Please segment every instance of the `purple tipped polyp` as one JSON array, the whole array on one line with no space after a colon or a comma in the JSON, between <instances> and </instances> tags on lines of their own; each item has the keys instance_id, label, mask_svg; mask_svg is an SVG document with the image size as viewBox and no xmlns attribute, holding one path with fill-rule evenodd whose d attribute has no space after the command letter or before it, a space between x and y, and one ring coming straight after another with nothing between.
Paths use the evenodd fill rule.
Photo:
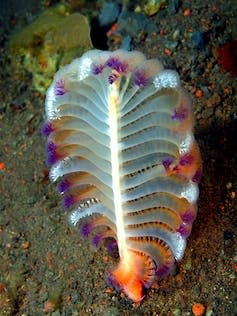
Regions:
<instances>
[{"instance_id":1,"label":"purple tipped polyp","mask_svg":"<svg viewBox=\"0 0 237 316\"><path fill-rule=\"evenodd\" d=\"M196 215L191 210L187 210L181 217L182 221L186 223L186 224L190 224L193 223L194 219L195 220Z\"/></svg>"},{"instance_id":2,"label":"purple tipped polyp","mask_svg":"<svg viewBox=\"0 0 237 316\"><path fill-rule=\"evenodd\" d=\"M46 143L46 149L47 153L52 152L56 152L57 146L56 144L51 141L50 141Z\"/></svg>"},{"instance_id":3,"label":"purple tipped polyp","mask_svg":"<svg viewBox=\"0 0 237 316\"><path fill-rule=\"evenodd\" d=\"M110 255L115 258L118 256L118 248L116 240L115 240L111 238L109 238L106 243L106 247L109 254Z\"/></svg>"},{"instance_id":4,"label":"purple tipped polyp","mask_svg":"<svg viewBox=\"0 0 237 316\"><path fill-rule=\"evenodd\" d=\"M148 79L144 71L140 70L136 70L134 73L134 76L133 80L134 84L141 88L145 86L149 83L149 77Z\"/></svg>"},{"instance_id":5,"label":"purple tipped polyp","mask_svg":"<svg viewBox=\"0 0 237 316\"><path fill-rule=\"evenodd\" d=\"M70 187L71 185L69 181L65 179L64 179L58 183L57 190L59 193L63 193L67 191Z\"/></svg>"},{"instance_id":6,"label":"purple tipped polyp","mask_svg":"<svg viewBox=\"0 0 237 316\"><path fill-rule=\"evenodd\" d=\"M46 162L48 166L51 166L56 163L59 159L59 158L56 151L57 147L54 143L50 141L51 142L47 142L46 147Z\"/></svg>"},{"instance_id":7,"label":"purple tipped polyp","mask_svg":"<svg viewBox=\"0 0 237 316\"><path fill-rule=\"evenodd\" d=\"M93 246L97 248L98 248L98 247L101 242L103 238L101 234L97 234L93 237L92 242Z\"/></svg>"},{"instance_id":8,"label":"purple tipped polyp","mask_svg":"<svg viewBox=\"0 0 237 316\"><path fill-rule=\"evenodd\" d=\"M176 231L181 234L181 236L185 238L189 237L189 236L191 232L191 226L188 224L182 223L184 224L181 224L179 228Z\"/></svg>"},{"instance_id":9,"label":"purple tipped polyp","mask_svg":"<svg viewBox=\"0 0 237 316\"><path fill-rule=\"evenodd\" d=\"M111 57L107 60L106 65L109 67L117 71L117 72L122 73L126 71L128 66L127 63L123 62L117 58L113 57Z\"/></svg>"},{"instance_id":10,"label":"purple tipped polyp","mask_svg":"<svg viewBox=\"0 0 237 316\"><path fill-rule=\"evenodd\" d=\"M161 277L163 277L169 274L170 270L170 267L166 265L164 265L162 266L157 268L156 273L155 271L156 276Z\"/></svg>"},{"instance_id":11,"label":"purple tipped polyp","mask_svg":"<svg viewBox=\"0 0 237 316\"><path fill-rule=\"evenodd\" d=\"M109 286L114 288L118 291L120 291L121 287L119 284L116 280L112 273L110 272L107 279L107 282Z\"/></svg>"},{"instance_id":12,"label":"purple tipped polyp","mask_svg":"<svg viewBox=\"0 0 237 316\"><path fill-rule=\"evenodd\" d=\"M185 120L188 116L189 113L188 108L184 107L185 106L181 106L176 109L175 110L171 117L172 119L180 121Z\"/></svg>"},{"instance_id":13,"label":"purple tipped polyp","mask_svg":"<svg viewBox=\"0 0 237 316\"><path fill-rule=\"evenodd\" d=\"M84 237L88 237L91 232L92 228L92 225L89 223L84 223L81 227L81 231L80 231L82 236Z\"/></svg>"},{"instance_id":14,"label":"purple tipped polyp","mask_svg":"<svg viewBox=\"0 0 237 316\"><path fill-rule=\"evenodd\" d=\"M168 157L162 161L162 163L164 167L166 170L169 169L169 168L173 161L173 159L169 157Z\"/></svg>"},{"instance_id":15,"label":"purple tipped polyp","mask_svg":"<svg viewBox=\"0 0 237 316\"><path fill-rule=\"evenodd\" d=\"M49 152L47 155L46 159L46 163L48 166L52 166L53 165L57 162L58 162L59 159L56 153L54 152Z\"/></svg>"},{"instance_id":16,"label":"purple tipped polyp","mask_svg":"<svg viewBox=\"0 0 237 316\"><path fill-rule=\"evenodd\" d=\"M63 201L62 201L64 209L66 209L66 210L71 208L75 203L75 199L74 196L70 195L66 195L63 199Z\"/></svg>"},{"instance_id":17,"label":"purple tipped polyp","mask_svg":"<svg viewBox=\"0 0 237 316\"><path fill-rule=\"evenodd\" d=\"M202 175L202 171L201 170L197 170L193 177L192 176L192 181L196 183L200 183Z\"/></svg>"},{"instance_id":18,"label":"purple tipped polyp","mask_svg":"<svg viewBox=\"0 0 237 316\"><path fill-rule=\"evenodd\" d=\"M183 156L181 158L179 163L181 166L190 165L193 163L194 159L194 157L190 154L188 153Z\"/></svg>"},{"instance_id":19,"label":"purple tipped polyp","mask_svg":"<svg viewBox=\"0 0 237 316\"><path fill-rule=\"evenodd\" d=\"M57 147L54 143L50 141L46 145L46 162L48 166L51 166L56 163L59 159L59 158L56 151Z\"/></svg>"},{"instance_id":20,"label":"purple tipped polyp","mask_svg":"<svg viewBox=\"0 0 237 316\"><path fill-rule=\"evenodd\" d=\"M94 64L92 67L92 74L97 75L103 72L104 66L103 64L97 65Z\"/></svg>"},{"instance_id":21,"label":"purple tipped polyp","mask_svg":"<svg viewBox=\"0 0 237 316\"><path fill-rule=\"evenodd\" d=\"M60 96L64 95L67 91L65 87L65 81L63 79L59 79L61 80L56 81L54 88L54 92L56 96Z\"/></svg>"},{"instance_id":22,"label":"purple tipped polyp","mask_svg":"<svg viewBox=\"0 0 237 316\"><path fill-rule=\"evenodd\" d=\"M54 130L51 122L50 121L46 121L43 125L41 129L41 135L45 137L48 137Z\"/></svg>"},{"instance_id":23,"label":"purple tipped polyp","mask_svg":"<svg viewBox=\"0 0 237 316\"><path fill-rule=\"evenodd\" d=\"M112 84L117 80L118 76L116 74L112 74L108 76L108 81L111 85Z\"/></svg>"}]
</instances>

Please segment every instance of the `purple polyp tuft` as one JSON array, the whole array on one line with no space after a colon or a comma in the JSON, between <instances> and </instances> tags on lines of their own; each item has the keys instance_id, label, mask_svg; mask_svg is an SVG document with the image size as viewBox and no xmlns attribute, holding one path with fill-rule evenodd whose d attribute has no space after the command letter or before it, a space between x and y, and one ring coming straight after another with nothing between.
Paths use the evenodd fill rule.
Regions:
<instances>
[{"instance_id":1,"label":"purple polyp tuft","mask_svg":"<svg viewBox=\"0 0 237 316\"><path fill-rule=\"evenodd\" d=\"M191 165L194 159L194 157L190 154L185 154L185 155L181 157L179 164L182 166L187 165Z\"/></svg>"},{"instance_id":2,"label":"purple polyp tuft","mask_svg":"<svg viewBox=\"0 0 237 316\"><path fill-rule=\"evenodd\" d=\"M75 199L72 195L68 195L63 198L63 203L62 201L64 209L66 209L66 210L72 207L75 203Z\"/></svg>"},{"instance_id":3,"label":"purple polyp tuft","mask_svg":"<svg viewBox=\"0 0 237 316\"><path fill-rule=\"evenodd\" d=\"M165 159L162 161L162 163L166 170L169 169L170 165L172 164L173 160L173 159L169 157Z\"/></svg>"},{"instance_id":4,"label":"purple polyp tuft","mask_svg":"<svg viewBox=\"0 0 237 316\"><path fill-rule=\"evenodd\" d=\"M187 223L191 223L193 222L195 218L195 214L191 211L187 210L181 217L183 221L183 222Z\"/></svg>"},{"instance_id":5,"label":"purple polyp tuft","mask_svg":"<svg viewBox=\"0 0 237 316\"><path fill-rule=\"evenodd\" d=\"M190 235L191 231L190 226L185 224L186 223L181 224L180 226L176 231L181 234L181 236L186 238Z\"/></svg>"},{"instance_id":6,"label":"purple polyp tuft","mask_svg":"<svg viewBox=\"0 0 237 316\"><path fill-rule=\"evenodd\" d=\"M50 166L54 164L58 161L59 158L56 151L57 147L54 143L50 141L50 142L47 143L46 146L47 159L46 160L47 165Z\"/></svg>"},{"instance_id":7,"label":"purple polyp tuft","mask_svg":"<svg viewBox=\"0 0 237 316\"><path fill-rule=\"evenodd\" d=\"M107 250L110 256L111 255L113 257L117 257L118 249L117 242L113 239L109 239L111 240L108 240L106 244Z\"/></svg>"},{"instance_id":8,"label":"purple polyp tuft","mask_svg":"<svg viewBox=\"0 0 237 316\"><path fill-rule=\"evenodd\" d=\"M118 77L116 74L111 74L110 76L109 74L108 80L110 84L113 84L115 82Z\"/></svg>"},{"instance_id":9,"label":"purple polyp tuft","mask_svg":"<svg viewBox=\"0 0 237 316\"><path fill-rule=\"evenodd\" d=\"M107 282L110 287L114 287L117 291L120 291L121 289L121 287L114 277L110 272L109 275L107 279Z\"/></svg>"},{"instance_id":10,"label":"purple polyp tuft","mask_svg":"<svg viewBox=\"0 0 237 316\"><path fill-rule=\"evenodd\" d=\"M97 249L99 245L102 240L102 238L103 238L101 234L98 234L94 236L92 240L92 243Z\"/></svg>"},{"instance_id":11,"label":"purple polyp tuft","mask_svg":"<svg viewBox=\"0 0 237 316\"><path fill-rule=\"evenodd\" d=\"M84 223L81 228L81 232L80 230L82 236L84 237L88 237L91 232L92 228L92 225L89 223Z\"/></svg>"},{"instance_id":12,"label":"purple polyp tuft","mask_svg":"<svg viewBox=\"0 0 237 316\"><path fill-rule=\"evenodd\" d=\"M55 164L59 159L56 153L57 152L49 152L47 153L46 164L49 166L51 166Z\"/></svg>"},{"instance_id":13,"label":"purple polyp tuft","mask_svg":"<svg viewBox=\"0 0 237 316\"><path fill-rule=\"evenodd\" d=\"M41 135L45 137L48 137L54 130L52 126L52 123L50 121L46 121L43 125L41 129Z\"/></svg>"},{"instance_id":14,"label":"purple polyp tuft","mask_svg":"<svg viewBox=\"0 0 237 316\"><path fill-rule=\"evenodd\" d=\"M60 96L64 95L67 91L65 87L65 81L63 79L59 79L61 80L56 81L54 88L54 92L56 96Z\"/></svg>"},{"instance_id":15,"label":"purple polyp tuft","mask_svg":"<svg viewBox=\"0 0 237 316\"><path fill-rule=\"evenodd\" d=\"M71 185L69 181L65 179L62 180L62 181L58 183L57 190L59 193L63 193L69 189Z\"/></svg>"},{"instance_id":16,"label":"purple polyp tuft","mask_svg":"<svg viewBox=\"0 0 237 316\"><path fill-rule=\"evenodd\" d=\"M120 73L125 72L127 69L127 64L123 62L121 62L118 58L112 57L111 57L107 60L106 65L109 67L115 70Z\"/></svg>"},{"instance_id":17,"label":"purple polyp tuft","mask_svg":"<svg viewBox=\"0 0 237 316\"><path fill-rule=\"evenodd\" d=\"M97 65L94 64L92 67L92 74L97 75L103 72L104 66L103 64Z\"/></svg>"},{"instance_id":18,"label":"purple polyp tuft","mask_svg":"<svg viewBox=\"0 0 237 316\"><path fill-rule=\"evenodd\" d=\"M54 153L55 153L57 148L56 144L51 141L50 141L48 142L47 142L46 146L46 150L49 154L49 152Z\"/></svg>"},{"instance_id":19,"label":"purple polyp tuft","mask_svg":"<svg viewBox=\"0 0 237 316\"><path fill-rule=\"evenodd\" d=\"M136 85L141 88L145 86L149 83L149 77L148 79L144 71L140 70L136 70L138 71L135 71L134 75L134 79L133 80L135 85Z\"/></svg>"},{"instance_id":20,"label":"purple polyp tuft","mask_svg":"<svg viewBox=\"0 0 237 316\"><path fill-rule=\"evenodd\" d=\"M201 170L197 170L193 177L192 176L192 181L196 183L200 183L202 175L202 174Z\"/></svg>"},{"instance_id":21,"label":"purple polyp tuft","mask_svg":"<svg viewBox=\"0 0 237 316\"><path fill-rule=\"evenodd\" d=\"M189 113L188 112L188 108L187 108L183 106L178 107L180 108L175 109L175 110L172 116L171 117L172 119L181 121L186 119L187 118Z\"/></svg>"},{"instance_id":22,"label":"purple polyp tuft","mask_svg":"<svg viewBox=\"0 0 237 316\"><path fill-rule=\"evenodd\" d=\"M165 265L157 269L155 274L157 275L155 276L162 277L163 277L169 274L170 270L170 267L169 267Z\"/></svg>"}]
</instances>

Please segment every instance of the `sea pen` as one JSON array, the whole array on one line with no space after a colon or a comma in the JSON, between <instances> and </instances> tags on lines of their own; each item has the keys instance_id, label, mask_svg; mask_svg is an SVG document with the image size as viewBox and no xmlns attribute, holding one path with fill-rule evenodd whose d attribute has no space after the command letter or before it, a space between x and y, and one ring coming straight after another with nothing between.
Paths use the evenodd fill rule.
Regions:
<instances>
[{"instance_id":1,"label":"sea pen","mask_svg":"<svg viewBox=\"0 0 237 316\"><path fill-rule=\"evenodd\" d=\"M69 219L74 226L83 218L81 229L83 236L91 235L94 245L99 246L104 239L114 240L118 248L119 256L119 263L109 274L109 282L135 302L142 301L146 291L156 280L169 274L175 262L183 257L187 239L197 212L198 186L201 175L201 161L198 146L193 135L193 118L189 99L181 87L178 74L171 70L164 70L160 62L154 59L147 60L143 54L136 51L132 52L121 50L110 52L91 50L57 72L46 96L46 121L41 131L47 138L46 150L47 154L47 163L51 166L50 177L52 181L58 181L58 190L62 196L64 208L70 212Z\"/></svg>"}]
</instances>

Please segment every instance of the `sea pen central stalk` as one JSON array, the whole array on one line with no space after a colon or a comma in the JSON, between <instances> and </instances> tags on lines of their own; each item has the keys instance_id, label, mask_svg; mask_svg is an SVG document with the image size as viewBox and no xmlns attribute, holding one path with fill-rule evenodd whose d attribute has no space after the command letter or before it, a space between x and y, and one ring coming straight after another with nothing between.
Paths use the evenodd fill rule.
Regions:
<instances>
[{"instance_id":1,"label":"sea pen central stalk","mask_svg":"<svg viewBox=\"0 0 237 316\"><path fill-rule=\"evenodd\" d=\"M125 234L123 214L122 205L121 191L120 182L120 176L119 153L119 146L118 123L118 119L119 115L118 114L120 106L119 91L119 80L110 85L110 91L108 97L109 116L110 136L111 159L112 175L112 186L114 198L114 205L116 220L117 234L117 238L119 253L121 258L125 258L127 255L127 250Z\"/></svg>"}]
</instances>

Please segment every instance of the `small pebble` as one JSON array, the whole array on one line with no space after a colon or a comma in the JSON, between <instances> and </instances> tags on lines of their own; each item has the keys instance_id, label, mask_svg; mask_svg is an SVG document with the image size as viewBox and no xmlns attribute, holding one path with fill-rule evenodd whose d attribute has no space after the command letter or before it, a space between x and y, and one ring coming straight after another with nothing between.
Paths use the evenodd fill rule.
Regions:
<instances>
[{"instance_id":1,"label":"small pebble","mask_svg":"<svg viewBox=\"0 0 237 316\"><path fill-rule=\"evenodd\" d=\"M198 97L198 98L203 96L203 93L201 89L197 89L195 93L195 96Z\"/></svg>"},{"instance_id":2,"label":"small pebble","mask_svg":"<svg viewBox=\"0 0 237 316\"><path fill-rule=\"evenodd\" d=\"M49 300L45 302L43 312L46 313L50 313L54 311L55 311L56 307L56 305L53 301Z\"/></svg>"},{"instance_id":3,"label":"small pebble","mask_svg":"<svg viewBox=\"0 0 237 316\"><path fill-rule=\"evenodd\" d=\"M197 316L201 316L204 315L205 309L204 305L200 303L194 303L192 307L192 309L193 315Z\"/></svg>"},{"instance_id":4,"label":"small pebble","mask_svg":"<svg viewBox=\"0 0 237 316\"><path fill-rule=\"evenodd\" d=\"M180 30L178 29L176 29L172 35L172 37L175 41L179 36L180 34Z\"/></svg>"},{"instance_id":5,"label":"small pebble","mask_svg":"<svg viewBox=\"0 0 237 316\"><path fill-rule=\"evenodd\" d=\"M171 56L172 55L172 51L170 49L166 48L164 50L164 54L167 56Z\"/></svg>"},{"instance_id":6,"label":"small pebble","mask_svg":"<svg viewBox=\"0 0 237 316\"><path fill-rule=\"evenodd\" d=\"M233 183L229 182L227 184L226 182L226 187L228 190L232 188L232 184Z\"/></svg>"},{"instance_id":7,"label":"small pebble","mask_svg":"<svg viewBox=\"0 0 237 316\"><path fill-rule=\"evenodd\" d=\"M30 242L28 241L26 241L21 244L21 248L25 250L29 248L30 246Z\"/></svg>"},{"instance_id":8,"label":"small pebble","mask_svg":"<svg viewBox=\"0 0 237 316\"><path fill-rule=\"evenodd\" d=\"M183 15L184 16L189 16L191 12L192 11L188 8L184 10Z\"/></svg>"}]
</instances>

